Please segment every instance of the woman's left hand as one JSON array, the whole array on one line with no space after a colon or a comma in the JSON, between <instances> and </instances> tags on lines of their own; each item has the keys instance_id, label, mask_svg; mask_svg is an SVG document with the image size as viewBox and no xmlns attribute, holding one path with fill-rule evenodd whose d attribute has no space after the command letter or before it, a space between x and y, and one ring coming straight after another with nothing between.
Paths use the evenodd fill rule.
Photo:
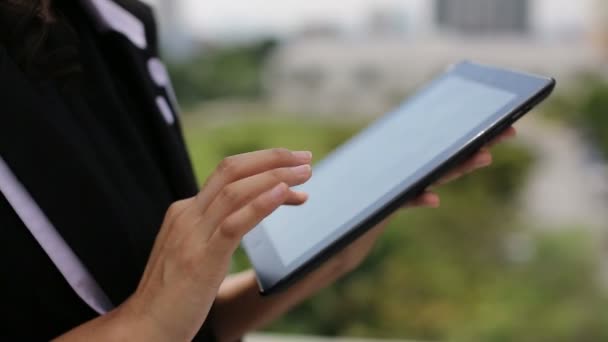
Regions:
<instances>
[{"instance_id":1,"label":"woman's left hand","mask_svg":"<svg viewBox=\"0 0 608 342\"><path fill-rule=\"evenodd\" d=\"M379 236L383 233L391 218L388 218L356 241L351 244L338 254L323 267L330 270L326 273L341 276L354 270L362 263L371 251ZM497 144L514 137L517 132L512 126L504 132L466 162L448 173L435 184L436 187L450 182L479 169L487 167L492 164L492 157L489 148ZM407 204L404 208L414 208L418 207L437 208L440 206L440 197L431 191L427 191L421 196Z\"/></svg>"},{"instance_id":2,"label":"woman's left hand","mask_svg":"<svg viewBox=\"0 0 608 342\"><path fill-rule=\"evenodd\" d=\"M228 280L223 283L216 301L212 323L213 328L218 336L226 336L225 340L230 341L238 339L244 333L260 328L273 321L320 290L330 285L344 275L352 271L359 266L368 255L378 238L382 234L391 218L389 218L347 247L314 272L288 290L274 296L264 297L259 296L254 272L250 271L231 276ZM436 185L445 184L477 169L489 166L492 162L492 157L488 148L495 144L512 137L516 134L515 129L509 128L490 144L476 154L469 160L447 174ZM440 205L439 197L432 192L428 192L406 205L407 208L420 207L427 207L436 208Z\"/></svg>"}]
</instances>

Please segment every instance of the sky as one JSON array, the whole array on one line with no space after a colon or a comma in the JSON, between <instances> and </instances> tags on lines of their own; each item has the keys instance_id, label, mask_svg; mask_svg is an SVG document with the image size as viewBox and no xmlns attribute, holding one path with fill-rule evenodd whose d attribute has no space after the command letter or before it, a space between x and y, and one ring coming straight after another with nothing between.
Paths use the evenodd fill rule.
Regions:
<instances>
[{"instance_id":1,"label":"sky","mask_svg":"<svg viewBox=\"0 0 608 342\"><path fill-rule=\"evenodd\" d=\"M429 29L432 18L431 0L242 0L238 1L224 0L180 0L179 17L186 29L196 35L201 35L210 37L228 35L252 35L264 33L288 33L310 22L334 22L347 29L356 29L374 9L387 8L399 10L405 14L413 31L423 31ZM533 26L536 32L543 34L562 31L575 30L590 23L593 19L594 3L606 0L532 0ZM156 4L159 0L146 0Z\"/></svg>"}]
</instances>

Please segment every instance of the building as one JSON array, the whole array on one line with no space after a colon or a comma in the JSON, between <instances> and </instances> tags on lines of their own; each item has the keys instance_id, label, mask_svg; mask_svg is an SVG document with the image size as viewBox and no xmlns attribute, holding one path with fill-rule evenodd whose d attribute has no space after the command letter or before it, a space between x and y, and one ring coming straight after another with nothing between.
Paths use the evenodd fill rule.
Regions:
<instances>
[{"instance_id":1,"label":"building","mask_svg":"<svg viewBox=\"0 0 608 342\"><path fill-rule=\"evenodd\" d=\"M604 59L608 61L608 3L604 0L595 0L595 25L593 35L594 41L602 52Z\"/></svg>"},{"instance_id":2,"label":"building","mask_svg":"<svg viewBox=\"0 0 608 342\"><path fill-rule=\"evenodd\" d=\"M357 114L366 115L377 115L395 105L415 88L442 71L449 65L462 60L469 60L549 75L558 78L560 86L586 72L597 73L604 70L605 57L595 42L583 33L596 30L595 20L586 20L590 1L570 2L566 11L574 14L570 17L565 15L562 7L566 0L437 0L420 4L418 12L412 12L411 17L425 17L416 15L427 13L429 21L423 18L419 23L433 22L426 32L414 28L400 32L414 32L410 34L394 34L396 23L406 21L407 16L375 15L372 21L375 34L355 37L339 35L288 40L279 48L269 62L266 71L266 84L272 103L283 111L299 113L317 113L321 115ZM594 0L600 6L606 6L603 0Z\"/></svg>"},{"instance_id":3,"label":"building","mask_svg":"<svg viewBox=\"0 0 608 342\"><path fill-rule=\"evenodd\" d=\"M527 34L530 30L530 15L531 5L529 0L436 0L435 13L437 25L441 30L471 34Z\"/></svg>"},{"instance_id":4,"label":"building","mask_svg":"<svg viewBox=\"0 0 608 342\"><path fill-rule=\"evenodd\" d=\"M372 11L369 16L367 22L367 32L374 35L404 35L408 33L410 29L410 25L408 15L402 8L396 6L394 7L380 7Z\"/></svg>"},{"instance_id":5,"label":"building","mask_svg":"<svg viewBox=\"0 0 608 342\"><path fill-rule=\"evenodd\" d=\"M451 64L465 59L548 75L558 78L562 87L581 73L602 70L604 61L599 50L592 45L582 41L565 44L516 38L494 39L485 38L471 39L460 37L437 37L433 39L408 41L390 36L380 38L375 36L361 39L327 38L298 40L282 45L267 64L266 75L266 86L272 102L278 109L287 112L325 115L329 116L350 115L379 115L402 101L407 94L442 71Z\"/></svg>"}]
</instances>

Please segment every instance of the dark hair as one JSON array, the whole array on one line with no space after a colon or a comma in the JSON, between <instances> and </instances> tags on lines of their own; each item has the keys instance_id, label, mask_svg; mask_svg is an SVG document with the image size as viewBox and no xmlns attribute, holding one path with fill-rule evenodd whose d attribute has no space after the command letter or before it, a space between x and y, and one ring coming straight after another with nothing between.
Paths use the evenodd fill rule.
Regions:
<instances>
[{"instance_id":1,"label":"dark hair","mask_svg":"<svg viewBox=\"0 0 608 342\"><path fill-rule=\"evenodd\" d=\"M66 43L64 38L73 33L66 21L53 13L51 4L53 0L0 0L0 45L4 46L9 55L22 70L28 75L35 78L52 78L61 77L71 73L77 68L74 64L75 47Z\"/></svg>"},{"instance_id":2,"label":"dark hair","mask_svg":"<svg viewBox=\"0 0 608 342\"><path fill-rule=\"evenodd\" d=\"M30 13L42 19L50 19L51 15L50 8L51 0L4 0L0 6L18 12L22 12Z\"/></svg>"},{"instance_id":3,"label":"dark hair","mask_svg":"<svg viewBox=\"0 0 608 342\"><path fill-rule=\"evenodd\" d=\"M22 43L27 42L23 48L27 50L34 50L39 49L47 32L47 26L53 19L51 12L50 0L5 0L0 3L0 42L10 47L20 39Z\"/></svg>"}]
</instances>

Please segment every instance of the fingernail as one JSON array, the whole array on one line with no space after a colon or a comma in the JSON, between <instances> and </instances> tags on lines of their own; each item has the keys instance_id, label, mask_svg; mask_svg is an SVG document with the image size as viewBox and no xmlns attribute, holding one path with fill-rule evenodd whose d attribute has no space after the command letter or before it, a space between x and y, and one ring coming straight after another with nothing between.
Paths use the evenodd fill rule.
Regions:
<instances>
[{"instance_id":1,"label":"fingernail","mask_svg":"<svg viewBox=\"0 0 608 342\"><path fill-rule=\"evenodd\" d=\"M480 157L475 163L476 166L479 167L483 167L488 166L492 163L492 159L491 157L486 155L487 156Z\"/></svg>"},{"instance_id":2,"label":"fingernail","mask_svg":"<svg viewBox=\"0 0 608 342\"><path fill-rule=\"evenodd\" d=\"M286 188L284 184L282 183L273 188L270 193L271 198L278 201L278 200L282 199L283 196L286 190Z\"/></svg>"},{"instance_id":3,"label":"fingernail","mask_svg":"<svg viewBox=\"0 0 608 342\"><path fill-rule=\"evenodd\" d=\"M291 170L297 177L301 178L305 178L309 176L311 172L311 166L309 165L300 165L302 166L294 167Z\"/></svg>"},{"instance_id":4,"label":"fingernail","mask_svg":"<svg viewBox=\"0 0 608 342\"><path fill-rule=\"evenodd\" d=\"M305 163L307 163L311 161L312 159L312 153L309 151L300 151L296 152L293 152L294 157L300 162Z\"/></svg>"}]
</instances>

